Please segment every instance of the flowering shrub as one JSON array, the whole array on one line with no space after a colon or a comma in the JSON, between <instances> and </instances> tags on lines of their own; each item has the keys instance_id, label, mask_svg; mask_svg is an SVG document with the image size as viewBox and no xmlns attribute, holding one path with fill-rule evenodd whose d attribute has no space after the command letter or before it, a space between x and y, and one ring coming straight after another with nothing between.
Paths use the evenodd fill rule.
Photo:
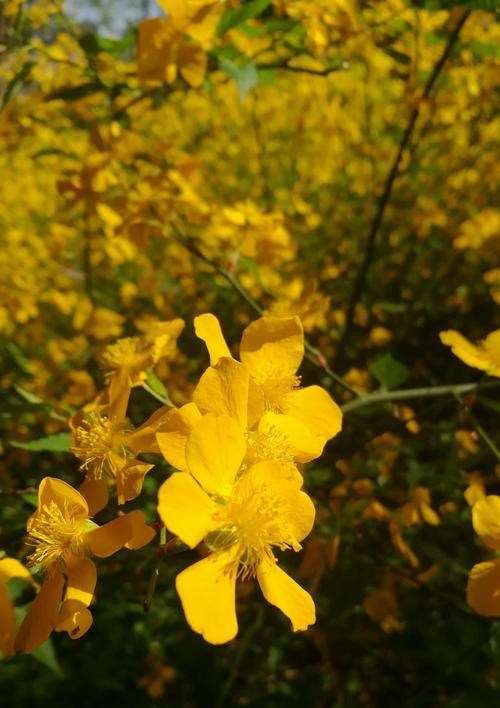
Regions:
<instances>
[{"instance_id":1,"label":"flowering shrub","mask_svg":"<svg viewBox=\"0 0 500 708\"><path fill-rule=\"evenodd\" d=\"M40 700L84 706L101 698L111 705L191 705L348 706L493 705L500 686L499 590L500 513L498 399L500 368L498 160L499 23L489 0L358 2L354 0L162 0L119 34L74 18L71 2L4 0L0 33L0 161L5 176L0 186L0 441L0 687L17 707Z\"/></svg>"}]
</instances>

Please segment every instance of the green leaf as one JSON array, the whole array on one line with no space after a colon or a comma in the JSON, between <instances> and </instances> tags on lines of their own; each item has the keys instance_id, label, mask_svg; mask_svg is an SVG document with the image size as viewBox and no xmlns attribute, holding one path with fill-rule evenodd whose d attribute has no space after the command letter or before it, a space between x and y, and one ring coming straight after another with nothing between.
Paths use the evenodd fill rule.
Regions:
<instances>
[{"instance_id":1,"label":"green leaf","mask_svg":"<svg viewBox=\"0 0 500 708\"><path fill-rule=\"evenodd\" d=\"M409 372L407 368L395 359L390 353L386 353L375 360L369 368L371 372L383 388L390 390L397 388L408 378Z\"/></svg>"},{"instance_id":2,"label":"green leaf","mask_svg":"<svg viewBox=\"0 0 500 708\"><path fill-rule=\"evenodd\" d=\"M49 668L56 674L61 677L63 677L64 673L58 661L51 639L49 639L31 654L35 659Z\"/></svg>"},{"instance_id":3,"label":"green leaf","mask_svg":"<svg viewBox=\"0 0 500 708\"><path fill-rule=\"evenodd\" d=\"M36 440L28 442L10 442L13 447L19 448L31 451L69 452L71 438L70 433L59 433Z\"/></svg>"},{"instance_id":4,"label":"green leaf","mask_svg":"<svg viewBox=\"0 0 500 708\"><path fill-rule=\"evenodd\" d=\"M27 61L9 82L6 87L2 99L0 109L1 111L5 107L12 95L15 89L27 79L31 71L31 69L34 65L34 62L30 61Z\"/></svg>"},{"instance_id":5,"label":"green leaf","mask_svg":"<svg viewBox=\"0 0 500 708\"><path fill-rule=\"evenodd\" d=\"M241 24L247 20L257 17L271 4L271 0L251 0L240 5L239 7L226 11L222 17L217 28L217 34L220 36L224 35L227 31Z\"/></svg>"},{"instance_id":6,"label":"green leaf","mask_svg":"<svg viewBox=\"0 0 500 708\"><path fill-rule=\"evenodd\" d=\"M259 76L256 67L250 61L240 65L226 59L220 59L220 65L221 69L236 81L239 90L240 100L243 101L249 91L259 83Z\"/></svg>"},{"instance_id":7,"label":"green leaf","mask_svg":"<svg viewBox=\"0 0 500 708\"><path fill-rule=\"evenodd\" d=\"M153 369L147 369L147 379L144 385L145 389L166 405L174 407L174 405L170 399L167 389L155 373Z\"/></svg>"}]
</instances>

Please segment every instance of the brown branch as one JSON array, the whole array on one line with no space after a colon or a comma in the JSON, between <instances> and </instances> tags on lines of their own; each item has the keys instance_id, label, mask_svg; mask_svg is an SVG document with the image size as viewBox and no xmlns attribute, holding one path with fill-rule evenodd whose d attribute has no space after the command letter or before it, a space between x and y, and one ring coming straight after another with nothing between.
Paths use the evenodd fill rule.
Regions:
<instances>
[{"instance_id":1,"label":"brown branch","mask_svg":"<svg viewBox=\"0 0 500 708\"><path fill-rule=\"evenodd\" d=\"M352 293L348 304L344 329L337 352L336 362L337 367L342 360L352 329L355 311L364 289L368 272L373 261L377 236L380 229L385 211L390 199L395 180L399 174L400 165L405 151L409 143L419 115L422 104L427 100L459 36L461 30L472 11L465 11L455 27L440 58L437 62L426 84L420 100L411 113L407 126L402 136L397 154L391 169L387 177L384 189L379 199L377 209L368 235L363 259L357 275Z\"/></svg>"}]
</instances>

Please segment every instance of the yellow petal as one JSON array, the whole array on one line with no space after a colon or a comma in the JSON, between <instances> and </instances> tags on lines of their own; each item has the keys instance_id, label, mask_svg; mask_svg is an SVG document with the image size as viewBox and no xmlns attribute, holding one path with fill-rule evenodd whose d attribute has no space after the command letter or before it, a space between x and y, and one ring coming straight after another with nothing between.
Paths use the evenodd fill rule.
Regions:
<instances>
[{"instance_id":1,"label":"yellow petal","mask_svg":"<svg viewBox=\"0 0 500 708\"><path fill-rule=\"evenodd\" d=\"M235 591L236 573L227 572L227 554L221 553L212 555L190 566L179 574L176 579L176 588L181 600L187 622L194 631L202 635L205 640L213 644L221 644L229 641L236 636L238 629L235 608Z\"/></svg>"},{"instance_id":2,"label":"yellow petal","mask_svg":"<svg viewBox=\"0 0 500 708\"><path fill-rule=\"evenodd\" d=\"M320 457L324 445L322 439L314 435L304 423L291 415L280 414L269 411L262 416L257 431L269 441L270 451L272 455L272 444L274 440L278 454L282 447L294 460L304 463Z\"/></svg>"},{"instance_id":3,"label":"yellow petal","mask_svg":"<svg viewBox=\"0 0 500 708\"><path fill-rule=\"evenodd\" d=\"M179 409L172 409L165 417L156 435L159 448L161 453L168 463L178 470L186 470L186 464L185 451L187 440L189 436L196 424L202 417L195 403L190 403L183 406Z\"/></svg>"},{"instance_id":4,"label":"yellow petal","mask_svg":"<svg viewBox=\"0 0 500 708\"><path fill-rule=\"evenodd\" d=\"M102 479L86 478L79 488L79 492L85 497L89 508L89 515L94 516L107 506L109 498L108 488L106 482Z\"/></svg>"},{"instance_id":5,"label":"yellow petal","mask_svg":"<svg viewBox=\"0 0 500 708\"><path fill-rule=\"evenodd\" d=\"M315 507L309 496L301 490L302 478L291 479L286 470L277 462L265 461L254 464L245 474L238 483L238 490L242 490L245 497L244 488L253 489L261 489L266 495L279 501L281 510L292 530L294 541L301 542L312 530L315 518Z\"/></svg>"},{"instance_id":6,"label":"yellow petal","mask_svg":"<svg viewBox=\"0 0 500 708\"><path fill-rule=\"evenodd\" d=\"M116 475L116 486L117 490L118 504L123 504L128 501L136 498L141 492L145 475L155 466L138 460L129 460Z\"/></svg>"},{"instance_id":7,"label":"yellow petal","mask_svg":"<svg viewBox=\"0 0 500 708\"><path fill-rule=\"evenodd\" d=\"M451 347L452 351L461 361L470 366L483 371L487 371L492 368L492 363L486 351L480 347L473 344L464 337L458 332L454 330L440 332L440 340L445 345Z\"/></svg>"},{"instance_id":8,"label":"yellow petal","mask_svg":"<svg viewBox=\"0 0 500 708\"><path fill-rule=\"evenodd\" d=\"M212 517L218 507L208 496L190 474L180 472L174 474L164 482L160 488L158 498L158 512L161 519L170 532L176 535L185 543L192 548L198 545L212 527Z\"/></svg>"},{"instance_id":9,"label":"yellow petal","mask_svg":"<svg viewBox=\"0 0 500 708\"><path fill-rule=\"evenodd\" d=\"M14 641L17 631L16 621L13 606L8 593L6 585L0 581L0 654L6 657L13 655L14 651Z\"/></svg>"},{"instance_id":10,"label":"yellow petal","mask_svg":"<svg viewBox=\"0 0 500 708\"><path fill-rule=\"evenodd\" d=\"M68 513L73 519L86 518L90 515L88 505L84 497L75 489L65 482L56 478L46 477L41 482L39 488L39 503L38 507L39 511L45 506L50 506L53 502L62 510Z\"/></svg>"},{"instance_id":11,"label":"yellow petal","mask_svg":"<svg viewBox=\"0 0 500 708\"><path fill-rule=\"evenodd\" d=\"M72 639L77 639L84 635L92 625L93 621L92 615L85 605L77 600L66 599L61 608L55 628L56 632L66 631Z\"/></svg>"},{"instance_id":12,"label":"yellow petal","mask_svg":"<svg viewBox=\"0 0 500 708\"><path fill-rule=\"evenodd\" d=\"M30 653L40 646L50 635L57 623L59 606L61 601L64 583L64 576L57 572L47 576L39 592L30 607L18 632L14 645L15 650L26 653Z\"/></svg>"},{"instance_id":13,"label":"yellow petal","mask_svg":"<svg viewBox=\"0 0 500 708\"><path fill-rule=\"evenodd\" d=\"M66 600L74 600L79 602L88 607L92 601L93 596L97 579L97 572L94 564L88 557L79 557L67 567L67 585L65 597Z\"/></svg>"},{"instance_id":14,"label":"yellow petal","mask_svg":"<svg viewBox=\"0 0 500 708\"><path fill-rule=\"evenodd\" d=\"M482 615L489 616L500 616L500 560L495 561L480 563L474 566L470 572L467 588L467 601L471 608Z\"/></svg>"},{"instance_id":15,"label":"yellow petal","mask_svg":"<svg viewBox=\"0 0 500 708\"><path fill-rule=\"evenodd\" d=\"M125 547L132 550L139 549L146 545L155 537L156 533L154 529L150 525L146 524L144 514L139 510L132 510L129 514L132 524L132 535Z\"/></svg>"},{"instance_id":16,"label":"yellow petal","mask_svg":"<svg viewBox=\"0 0 500 708\"><path fill-rule=\"evenodd\" d=\"M271 317L262 317L249 325L243 332L240 348L240 358L249 368L253 377L258 381L266 379L270 371L279 371L294 374L297 370L302 360L304 352L304 338L302 324L298 317L283 318Z\"/></svg>"},{"instance_id":17,"label":"yellow petal","mask_svg":"<svg viewBox=\"0 0 500 708\"><path fill-rule=\"evenodd\" d=\"M201 377L199 382L193 394L193 400L202 413L213 413L219 415L227 415L238 421L244 431L247 426L248 398L250 376L247 367L231 358L224 357L219 359L216 365L208 368Z\"/></svg>"},{"instance_id":18,"label":"yellow petal","mask_svg":"<svg viewBox=\"0 0 500 708\"><path fill-rule=\"evenodd\" d=\"M316 622L314 602L310 595L279 567L276 562L267 561L260 564L257 571L257 578L265 599L280 610L291 620L293 631L302 631Z\"/></svg>"},{"instance_id":19,"label":"yellow petal","mask_svg":"<svg viewBox=\"0 0 500 708\"><path fill-rule=\"evenodd\" d=\"M221 357L231 357L231 353L226 343L218 319L213 315L208 313L195 317L194 322L195 332L197 336L205 342L209 353L211 366L214 366Z\"/></svg>"},{"instance_id":20,"label":"yellow petal","mask_svg":"<svg viewBox=\"0 0 500 708\"><path fill-rule=\"evenodd\" d=\"M474 528L476 532L488 546L496 550L500 550L500 496L490 495L475 504L472 511L472 519Z\"/></svg>"},{"instance_id":21,"label":"yellow petal","mask_svg":"<svg viewBox=\"0 0 500 708\"><path fill-rule=\"evenodd\" d=\"M146 422L127 435L127 448L138 453L160 453L156 437L156 433L161 430L163 425L168 425L170 419L170 415L173 409L171 407L163 406L156 411Z\"/></svg>"},{"instance_id":22,"label":"yellow petal","mask_svg":"<svg viewBox=\"0 0 500 708\"><path fill-rule=\"evenodd\" d=\"M216 416L212 414L207 414L199 422L189 437L186 447L186 460L188 470L197 480L207 493L224 497L230 494L235 477L240 467L246 452L246 442L240 427L235 420L227 416Z\"/></svg>"},{"instance_id":23,"label":"yellow petal","mask_svg":"<svg viewBox=\"0 0 500 708\"><path fill-rule=\"evenodd\" d=\"M30 572L23 566L21 562L13 558L4 558L0 560L0 582L6 582L13 578L22 578L31 582L32 578Z\"/></svg>"},{"instance_id":24,"label":"yellow petal","mask_svg":"<svg viewBox=\"0 0 500 708\"><path fill-rule=\"evenodd\" d=\"M128 514L120 516L104 525L91 531L86 534L86 540L91 551L95 555L99 557L107 557L113 554L125 546L128 541L132 538L133 534L132 520Z\"/></svg>"},{"instance_id":25,"label":"yellow petal","mask_svg":"<svg viewBox=\"0 0 500 708\"><path fill-rule=\"evenodd\" d=\"M325 390L316 385L292 391L286 397L282 408L282 412L295 418L304 423L314 436L325 442L334 437L342 428L342 413L340 409Z\"/></svg>"}]
</instances>

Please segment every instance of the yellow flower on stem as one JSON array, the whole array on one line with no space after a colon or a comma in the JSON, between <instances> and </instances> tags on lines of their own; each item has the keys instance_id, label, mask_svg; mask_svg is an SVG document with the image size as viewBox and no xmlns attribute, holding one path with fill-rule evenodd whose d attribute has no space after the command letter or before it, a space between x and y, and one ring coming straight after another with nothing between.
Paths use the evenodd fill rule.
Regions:
<instances>
[{"instance_id":1,"label":"yellow flower on stem","mask_svg":"<svg viewBox=\"0 0 500 708\"><path fill-rule=\"evenodd\" d=\"M147 544L155 535L153 529L145 524L143 513L136 510L115 519L100 527L91 520L89 507L85 498L76 490L62 480L47 477L42 480L39 489L38 509L28 521L27 528L29 536L28 542L32 549L29 559L30 565L46 572L46 577L19 630L14 645L16 650L28 653L33 651L49 637L52 631L67 631L70 637L75 639L87 632L92 623L92 615L88 609L93 597L97 576L96 568L89 556L107 557L124 547L135 549Z\"/></svg>"},{"instance_id":2,"label":"yellow flower on stem","mask_svg":"<svg viewBox=\"0 0 500 708\"><path fill-rule=\"evenodd\" d=\"M144 423L136 429L127 422L126 411L130 389L126 388L126 396L115 397L106 408L96 404L93 410L79 412L71 419L72 441L71 450L76 457L82 461L80 467L86 478L81 490L91 502L93 514L105 507L108 500L108 483L116 484L118 503L122 504L137 497L141 491L145 475L153 468L153 464L145 463L136 457L141 453L160 453L156 440L156 432L161 429L171 409L167 407L161 407Z\"/></svg>"},{"instance_id":3,"label":"yellow flower on stem","mask_svg":"<svg viewBox=\"0 0 500 708\"><path fill-rule=\"evenodd\" d=\"M467 365L485 372L490 376L500 377L500 330L493 331L477 344L473 344L455 330L448 330L440 333L440 339L443 344L451 347L453 353L462 361Z\"/></svg>"},{"instance_id":4,"label":"yellow flower on stem","mask_svg":"<svg viewBox=\"0 0 500 708\"><path fill-rule=\"evenodd\" d=\"M176 342L184 327L184 321L180 319L174 319L170 321L156 322L151 325L143 336L128 337L120 339L106 348L99 359L108 383L110 403L124 396L128 396L127 389L142 385L147 379L147 370L165 357L171 358L175 352Z\"/></svg>"},{"instance_id":5,"label":"yellow flower on stem","mask_svg":"<svg viewBox=\"0 0 500 708\"><path fill-rule=\"evenodd\" d=\"M198 423L189 437L185 450L187 471L175 473L160 487L158 509L160 517L169 530L192 548L204 540L211 552L209 556L187 568L177 576L176 585L187 620L193 630L213 644L225 643L236 636L238 629L235 608L235 581L256 577L266 600L280 609L292 622L293 631L304 630L316 620L313 599L280 568L274 555L273 548L300 550L300 541L307 536L313 526L315 511L311 500L301 489L298 482L282 476L278 464L271 462L259 462L241 474L241 466L246 454L246 442L238 423L231 417L207 414Z\"/></svg>"},{"instance_id":6,"label":"yellow flower on stem","mask_svg":"<svg viewBox=\"0 0 500 708\"><path fill-rule=\"evenodd\" d=\"M7 586L7 582L14 578L20 578L34 584L31 574L17 559L6 557L0 559L0 654L6 658L14 654L14 643L17 632L16 620L13 605L8 593Z\"/></svg>"},{"instance_id":7,"label":"yellow flower on stem","mask_svg":"<svg viewBox=\"0 0 500 708\"><path fill-rule=\"evenodd\" d=\"M249 325L243 332L240 347L240 360L247 367L253 383L257 385L263 397L265 412L286 417L286 421L273 417L272 424L278 428L285 424L305 427L309 432L310 443L314 440L313 448L305 452L304 461L314 459L320 455L326 442L340 431L342 424L342 412L324 389L316 385L301 388L297 372L304 355L304 337L302 325L298 317L281 318L273 317L262 317ZM215 366L221 357L231 357L230 352L225 341L217 318L210 313L195 317L195 330L198 337L205 341L209 352L211 365Z\"/></svg>"}]
</instances>

